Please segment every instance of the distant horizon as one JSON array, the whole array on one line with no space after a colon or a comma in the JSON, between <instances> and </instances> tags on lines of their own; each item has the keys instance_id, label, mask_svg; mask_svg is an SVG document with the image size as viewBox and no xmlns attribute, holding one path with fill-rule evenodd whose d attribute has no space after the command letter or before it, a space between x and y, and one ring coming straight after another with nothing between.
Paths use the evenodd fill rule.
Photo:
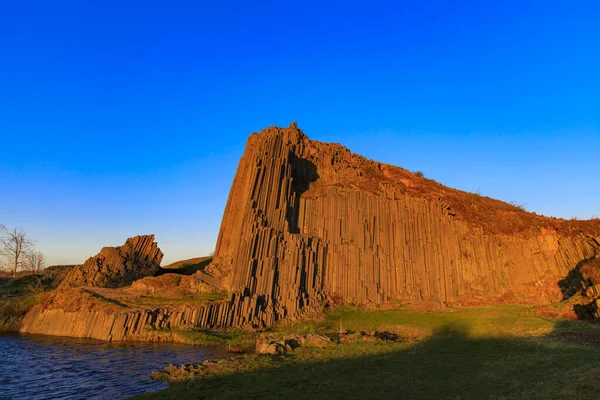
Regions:
<instances>
[{"instance_id":1,"label":"distant horizon","mask_svg":"<svg viewBox=\"0 0 600 400\"><path fill-rule=\"evenodd\" d=\"M600 214L596 155L600 145L600 55L598 51L600 4L588 0L576 3L507 1L499 4L436 1L414 4L381 1L370 5L317 2L290 3L200 2L106 2L95 4L67 1L63 4L35 1L0 5L0 140L5 150L0 158L0 224L24 229L48 258L48 265L81 263L105 246L121 246L127 237L153 233L165 256L163 264L205 255L214 249L229 189L248 136L269 126L286 126L293 120L313 140L339 143L368 158L417 172L446 186L524 205L531 212L566 219L587 219Z\"/></svg>"}]
</instances>

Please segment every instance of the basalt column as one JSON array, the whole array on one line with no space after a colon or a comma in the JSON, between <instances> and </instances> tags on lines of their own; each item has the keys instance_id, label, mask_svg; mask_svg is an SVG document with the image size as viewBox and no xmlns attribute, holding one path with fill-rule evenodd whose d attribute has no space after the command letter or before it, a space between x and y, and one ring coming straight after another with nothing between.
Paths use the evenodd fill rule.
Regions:
<instances>
[{"instance_id":1,"label":"basalt column","mask_svg":"<svg viewBox=\"0 0 600 400\"><path fill-rule=\"evenodd\" d=\"M210 272L222 275L232 295L226 319L228 325L271 324L279 318L297 318L327 298L363 304L396 301L457 302L494 301L503 297L517 296L532 303L560 300L561 294L557 282L581 261L600 255L600 221L568 221L548 218L525 212L503 202L449 188L400 168L375 162L352 153L341 145L311 141L293 124L288 128L269 128L250 137L236 174L225 211L213 263L209 268Z\"/></svg>"},{"instance_id":2,"label":"basalt column","mask_svg":"<svg viewBox=\"0 0 600 400\"><path fill-rule=\"evenodd\" d=\"M269 324L282 317L296 317L307 306L320 303L326 265L326 249L319 238L300 235L298 224L300 197L318 177L316 166L311 162L298 156L304 153L305 137L297 128L250 136L243 158L239 165L223 219L212 268L217 268L229 274L229 288L233 293L231 323L236 325L254 322Z\"/></svg>"}]
</instances>

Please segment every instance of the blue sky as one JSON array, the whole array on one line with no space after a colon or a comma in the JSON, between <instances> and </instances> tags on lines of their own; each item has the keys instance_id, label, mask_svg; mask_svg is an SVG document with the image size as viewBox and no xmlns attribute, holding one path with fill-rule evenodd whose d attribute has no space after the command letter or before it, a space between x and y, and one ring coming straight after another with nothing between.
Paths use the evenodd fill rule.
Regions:
<instances>
[{"instance_id":1,"label":"blue sky","mask_svg":"<svg viewBox=\"0 0 600 400\"><path fill-rule=\"evenodd\" d=\"M313 139L344 144L353 151L381 161L424 172L426 176L450 186L524 204L531 211L564 218L600 216L598 151L600 147L600 5L596 2L511 1L497 2L424 1L402 2L216 2L10 1L0 2L0 223L26 230L52 263L79 263L106 245L117 245L135 234L155 233L166 262L207 254L214 248L229 188L248 135L270 125L297 123Z\"/></svg>"}]
</instances>

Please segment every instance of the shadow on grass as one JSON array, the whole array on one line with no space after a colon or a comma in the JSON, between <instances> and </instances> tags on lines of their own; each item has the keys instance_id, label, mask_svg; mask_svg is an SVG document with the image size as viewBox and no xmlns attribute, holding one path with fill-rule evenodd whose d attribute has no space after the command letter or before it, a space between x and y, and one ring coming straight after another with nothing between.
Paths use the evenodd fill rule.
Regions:
<instances>
[{"instance_id":1,"label":"shadow on grass","mask_svg":"<svg viewBox=\"0 0 600 400\"><path fill-rule=\"evenodd\" d=\"M584 341L586 332L599 339L599 330L581 330L581 340L575 340L570 336L561 336L565 332L573 332L568 321L565 327L558 326L552 334L542 337L470 338L465 326L450 325L439 329L430 338L414 343L359 343L329 346L320 350L301 348L285 356L257 356L241 367L250 370L246 372L235 371L199 381L174 384L166 391L144 396L140 398L175 399L208 398L223 399L259 398L310 399L526 399L561 399L596 398L600 387L600 349ZM252 362L265 364L254 368Z\"/></svg>"},{"instance_id":2,"label":"shadow on grass","mask_svg":"<svg viewBox=\"0 0 600 400\"><path fill-rule=\"evenodd\" d=\"M128 305L113 299L107 297L88 289L82 288L81 290L86 293L99 300L113 304L117 306L125 308L129 308L129 306Z\"/></svg>"}]
</instances>

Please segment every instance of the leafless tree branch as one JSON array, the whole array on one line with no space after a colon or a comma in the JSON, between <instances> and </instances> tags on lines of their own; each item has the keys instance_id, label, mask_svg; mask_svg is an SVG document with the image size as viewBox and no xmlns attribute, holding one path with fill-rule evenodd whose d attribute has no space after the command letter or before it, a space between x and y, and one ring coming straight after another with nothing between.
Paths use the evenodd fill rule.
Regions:
<instances>
[{"instance_id":1,"label":"leafless tree branch","mask_svg":"<svg viewBox=\"0 0 600 400\"><path fill-rule=\"evenodd\" d=\"M46 260L45 256L42 252L33 250L24 254L23 268L29 271L33 272L37 274L41 272L45 268L46 264Z\"/></svg>"},{"instance_id":2,"label":"leafless tree branch","mask_svg":"<svg viewBox=\"0 0 600 400\"><path fill-rule=\"evenodd\" d=\"M0 254L7 258L9 263L12 265L13 272L13 276L16 277L18 267L22 264L22 256L30 250L33 244L31 240L27 238L25 232L16 228L10 230L2 224L0 224Z\"/></svg>"}]
</instances>

